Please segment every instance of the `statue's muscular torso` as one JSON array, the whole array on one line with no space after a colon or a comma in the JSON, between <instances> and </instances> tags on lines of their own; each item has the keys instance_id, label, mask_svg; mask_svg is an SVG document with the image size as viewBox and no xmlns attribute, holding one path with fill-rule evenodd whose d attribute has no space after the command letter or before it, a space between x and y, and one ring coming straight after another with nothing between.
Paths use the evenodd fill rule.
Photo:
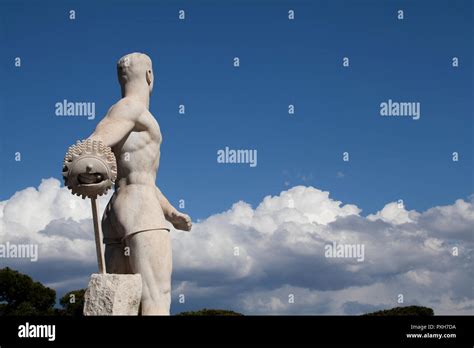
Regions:
<instances>
[{"instance_id":1,"label":"statue's muscular torso","mask_svg":"<svg viewBox=\"0 0 474 348\"><path fill-rule=\"evenodd\" d=\"M155 187L156 174L159 166L160 154L160 146L162 141L162 137L158 123L151 113L146 108L139 117L133 130L121 141L111 148L117 157L118 174L116 182L118 188L133 184L149 185Z\"/></svg>"},{"instance_id":2,"label":"statue's muscular torso","mask_svg":"<svg viewBox=\"0 0 474 348\"><path fill-rule=\"evenodd\" d=\"M157 189L155 183L160 157L160 148L162 137L158 123L148 109L144 107L134 122L134 127L126 136L111 147L117 159L117 171L116 190L105 211L102 223L105 242L119 242L124 238L138 232L146 230L169 228L169 224L166 220L157 195Z\"/></svg>"}]
</instances>

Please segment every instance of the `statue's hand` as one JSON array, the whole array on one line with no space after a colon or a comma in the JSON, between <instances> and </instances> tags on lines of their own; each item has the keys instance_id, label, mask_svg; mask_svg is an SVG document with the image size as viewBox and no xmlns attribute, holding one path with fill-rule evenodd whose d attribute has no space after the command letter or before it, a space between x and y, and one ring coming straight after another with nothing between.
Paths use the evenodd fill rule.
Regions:
<instances>
[{"instance_id":1,"label":"statue's hand","mask_svg":"<svg viewBox=\"0 0 474 348\"><path fill-rule=\"evenodd\" d=\"M186 214L177 211L172 213L169 220L177 230L190 231L192 226L192 222L190 217Z\"/></svg>"}]
</instances>

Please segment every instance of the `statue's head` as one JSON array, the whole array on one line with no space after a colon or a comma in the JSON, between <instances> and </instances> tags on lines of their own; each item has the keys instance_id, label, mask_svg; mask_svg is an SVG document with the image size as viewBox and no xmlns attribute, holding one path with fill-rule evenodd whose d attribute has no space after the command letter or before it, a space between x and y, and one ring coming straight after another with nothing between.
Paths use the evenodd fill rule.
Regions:
<instances>
[{"instance_id":1,"label":"statue's head","mask_svg":"<svg viewBox=\"0 0 474 348\"><path fill-rule=\"evenodd\" d=\"M153 78L152 61L146 54L134 52L126 55L119 59L117 66L117 70L119 82L123 89L126 86L136 86L138 87L147 86L151 94L153 88L154 76Z\"/></svg>"}]
</instances>

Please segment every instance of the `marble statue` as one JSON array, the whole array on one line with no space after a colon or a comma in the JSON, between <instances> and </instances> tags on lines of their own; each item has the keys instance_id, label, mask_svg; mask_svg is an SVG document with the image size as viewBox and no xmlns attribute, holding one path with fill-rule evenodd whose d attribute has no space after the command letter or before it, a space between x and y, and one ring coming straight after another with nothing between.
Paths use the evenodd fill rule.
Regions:
<instances>
[{"instance_id":1,"label":"marble statue","mask_svg":"<svg viewBox=\"0 0 474 348\"><path fill-rule=\"evenodd\" d=\"M170 236L170 223L178 230L190 231L192 225L190 217L178 211L167 199L155 184L160 158L160 147L162 140L159 124L149 110L150 97L153 87L154 78L151 59L147 55L140 53L131 53L121 58L117 64L118 79L121 87L122 98L108 110L107 114L98 124L94 132L85 140L71 147L66 157L63 172L65 183L74 193L91 198L94 206L96 196L104 193L114 182L115 190L104 212L101 225L105 247L105 268L107 273L118 274L140 274L142 279L141 300L141 310L143 315L169 315L171 299L172 254ZM103 256L98 248L98 258Z\"/></svg>"}]
</instances>

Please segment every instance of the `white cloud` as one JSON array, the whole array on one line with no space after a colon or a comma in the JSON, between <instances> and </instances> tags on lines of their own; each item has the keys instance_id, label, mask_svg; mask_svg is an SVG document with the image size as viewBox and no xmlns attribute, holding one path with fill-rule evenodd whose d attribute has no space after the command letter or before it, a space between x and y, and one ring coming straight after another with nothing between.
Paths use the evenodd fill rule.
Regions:
<instances>
[{"instance_id":1,"label":"white cloud","mask_svg":"<svg viewBox=\"0 0 474 348\"><path fill-rule=\"evenodd\" d=\"M39 259L47 262L49 259L88 262L95 263L95 250L91 216L91 209L90 200L84 200L77 196L73 196L67 188L61 186L58 180L52 178L43 180L38 188L29 187L14 194L9 200L0 203L0 242L39 244ZM99 205L104 208L111 194L109 192L106 196L98 198Z\"/></svg>"},{"instance_id":2,"label":"white cloud","mask_svg":"<svg viewBox=\"0 0 474 348\"><path fill-rule=\"evenodd\" d=\"M251 314L354 314L398 306L397 295L404 294L405 304L418 304L433 308L437 314L472 314L474 309L472 258L472 227L474 223L474 202L460 199L451 205L431 208L424 212L408 211L394 203L389 203L378 212L365 217L360 215L361 210L356 205L344 204L329 197L329 193L312 187L296 186L275 196L266 196L255 209L245 202L237 202L229 210L196 223L190 233L172 231L173 240L174 272L173 311L206 307L231 309ZM28 265L12 259L7 262L12 268L21 268L37 278L64 290L87 279L87 275L96 269L95 251L89 201L73 196L54 179L43 180L38 189L28 188L18 192L8 200L0 203L0 242L38 243L40 251L38 265ZM334 243L363 244L365 252L364 262L346 258L324 258L324 245ZM179 294L186 295L186 305L180 305L176 299ZM452 256L453 246L459 247L459 256ZM289 303L288 295L294 294L295 303ZM105 207L107 198L101 198L100 207Z\"/></svg>"},{"instance_id":3,"label":"white cloud","mask_svg":"<svg viewBox=\"0 0 474 348\"><path fill-rule=\"evenodd\" d=\"M380 211L375 214L371 214L367 216L367 220L368 219L372 221L379 219L383 221L397 225L407 223L415 222L418 218L420 214L414 210L410 211L406 210L403 205L399 205L396 201L388 204Z\"/></svg>"}]
</instances>

